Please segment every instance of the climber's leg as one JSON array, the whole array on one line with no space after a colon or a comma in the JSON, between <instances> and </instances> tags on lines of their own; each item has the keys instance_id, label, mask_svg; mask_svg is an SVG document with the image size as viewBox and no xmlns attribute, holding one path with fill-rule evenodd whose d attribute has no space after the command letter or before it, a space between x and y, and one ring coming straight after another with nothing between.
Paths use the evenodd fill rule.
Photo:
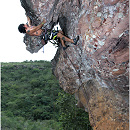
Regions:
<instances>
[{"instance_id":1,"label":"climber's leg","mask_svg":"<svg viewBox=\"0 0 130 130\"><path fill-rule=\"evenodd\" d=\"M57 35L57 37L63 40L63 41L67 41L72 43L72 44L76 45L79 39L79 36L75 37L77 38L72 39L68 38L69 37L64 36L62 31L59 31Z\"/></svg>"},{"instance_id":2,"label":"climber's leg","mask_svg":"<svg viewBox=\"0 0 130 130\"><path fill-rule=\"evenodd\" d=\"M61 37L60 39L61 43L63 47L67 47L66 46L63 40L62 39Z\"/></svg>"},{"instance_id":3,"label":"climber's leg","mask_svg":"<svg viewBox=\"0 0 130 130\"><path fill-rule=\"evenodd\" d=\"M60 38L61 43L63 47L63 50L66 50L69 46L70 45L65 45L64 41Z\"/></svg>"},{"instance_id":4,"label":"climber's leg","mask_svg":"<svg viewBox=\"0 0 130 130\"><path fill-rule=\"evenodd\" d=\"M73 44L76 45L79 39L79 36L78 36L72 40L75 42L71 44Z\"/></svg>"},{"instance_id":5,"label":"climber's leg","mask_svg":"<svg viewBox=\"0 0 130 130\"><path fill-rule=\"evenodd\" d=\"M64 41L68 41L69 42L74 43L73 39L71 39L65 36L59 32L57 35L57 37L63 40Z\"/></svg>"},{"instance_id":6,"label":"climber's leg","mask_svg":"<svg viewBox=\"0 0 130 130\"><path fill-rule=\"evenodd\" d=\"M59 30L58 32L64 35L63 31Z\"/></svg>"}]
</instances>

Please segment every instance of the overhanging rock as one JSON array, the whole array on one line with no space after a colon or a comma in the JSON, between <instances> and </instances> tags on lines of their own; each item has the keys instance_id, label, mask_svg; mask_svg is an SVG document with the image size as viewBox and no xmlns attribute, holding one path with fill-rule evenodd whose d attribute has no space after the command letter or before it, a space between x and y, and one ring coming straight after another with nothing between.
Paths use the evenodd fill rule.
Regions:
<instances>
[{"instance_id":1,"label":"overhanging rock","mask_svg":"<svg viewBox=\"0 0 130 130\"><path fill-rule=\"evenodd\" d=\"M95 130L98 129L104 130L105 129L114 130L118 129L123 130L128 130L129 120L128 105L129 75L128 67L129 59L129 1L127 0L124 1L120 0L96 0L88 0L41 0L33 1L35 0L30 0L30 3L26 2L31 9L34 13L36 17L34 19L34 24L37 24L36 19L37 17L41 22L43 18L46 18L48 28L51 28L53 24L59 22L62 29L66 36L73 38L79 35L80 39L77 46L71 45L65 52L60 46L56 55L52 61L53 68L53 72L58 79L62 88L67 92L75 95L78 100L78 106L83 108L89 112L90 122L92 126ZM25 2L27 0L21 0L21 2Z\"/></svg>"}]
</instances>

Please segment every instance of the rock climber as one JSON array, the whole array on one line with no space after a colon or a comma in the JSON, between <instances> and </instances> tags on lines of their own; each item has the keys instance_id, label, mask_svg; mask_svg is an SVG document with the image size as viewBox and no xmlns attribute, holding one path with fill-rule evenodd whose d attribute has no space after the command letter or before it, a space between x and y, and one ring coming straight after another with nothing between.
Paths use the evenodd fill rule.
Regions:
<instances>
[{"instance_id":1,"label":"rock climber","mask_svg":"<svg viewBox=\"0 0 130 130\"><path fill-rule=\"evenodd\" d=\"M41 28L43 27L43 26L46 22L46 21L44 18L42 22L40 22L42 23L36 26L32 26L31 24L31 21L29 17L27 15L27 19L28 23L26 24L20 24L18 28L19 32L21 33L25 33L31 36L40 36L41 38L41 42L43 45L47 44L48 39L49 40L53 40L51 39L56 40L58 37L60 40L64 50L68 48L69 46L70 45L65 45L64 41L70 42L75 45L76 45L79 39L79 36L75 37L77 38L71 39L63 35L63 32L60 30L54 31L56 30L51 30L49 33L47 30L45 34L45 30Z\"/></svg>"}]
</instances>

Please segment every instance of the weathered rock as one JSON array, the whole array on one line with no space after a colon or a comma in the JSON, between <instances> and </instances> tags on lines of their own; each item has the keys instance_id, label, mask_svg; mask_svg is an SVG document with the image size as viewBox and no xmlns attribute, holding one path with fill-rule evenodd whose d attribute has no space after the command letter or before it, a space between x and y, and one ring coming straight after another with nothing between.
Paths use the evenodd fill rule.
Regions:
<instances>
[{"instance_id":1,"label":"weathered rock","mask_svg":"<svg viewBox=\"0 0 130 130\"><path fill-rule=\"evenodd\" d=\"M129 63L129 1L127 0L124 1L116 0L93 1L89 0L43 0L30 0L30 3L27 4L38 18L41 22L44 16L46 19L48 28L52 28L53 24L59 22L63 31L68 37L73 38L80 34L80 40L76 46L72 45L65 52L60 46L55 57L52 61L53 68L53 72L58 79L61 86L65 91L75 95L78 100L78 106L84 107L85 111L88 111L90 119L91 126L95 129L102 130L106 129L113 130L128 130L129 117L128 106L128 95L129 87L128 83L129 79L129 69L128 71ZM20 0L25 1L27 0Z\"/></svg>"}]
</instances>

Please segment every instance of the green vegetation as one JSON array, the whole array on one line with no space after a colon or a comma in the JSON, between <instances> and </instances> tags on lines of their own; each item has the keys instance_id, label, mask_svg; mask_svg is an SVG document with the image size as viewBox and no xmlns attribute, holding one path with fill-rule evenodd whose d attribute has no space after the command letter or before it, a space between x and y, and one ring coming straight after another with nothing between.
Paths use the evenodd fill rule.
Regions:
<instances>
[{"instance_id":1,"label":"green vegetation","mask_svg":"<svg viewBox=\"0 0 130 130\"><path fill-rule=\"evenodd\" d=\"M2 118L1 122L3 130L87 130L85 129L91 130L91 128L89 122L88 115L84 110L80 109L75 106L76 102L73 96L66 93L62 91L57 80L56 79L52 74L51 65L51 63L46 61L24 61L26 62L18 63L2 63L1 74L1 100Z\"/></svg>"},{"instance_id":2,"label":"green vegetation","mask_svg":"<svg viewBox=\"0 0 130 130\"><path fill-rule=\"evenodd\" d=\"M62 122L62 126L64 130L92 130L91 126L90 126L88 114L82 109L76 107L76 102L74 96L71 95L66 93L67 94L60 92L59 92L57 101L56 103L59 108L59 121Z\"/></svg>"}]
</instances>

